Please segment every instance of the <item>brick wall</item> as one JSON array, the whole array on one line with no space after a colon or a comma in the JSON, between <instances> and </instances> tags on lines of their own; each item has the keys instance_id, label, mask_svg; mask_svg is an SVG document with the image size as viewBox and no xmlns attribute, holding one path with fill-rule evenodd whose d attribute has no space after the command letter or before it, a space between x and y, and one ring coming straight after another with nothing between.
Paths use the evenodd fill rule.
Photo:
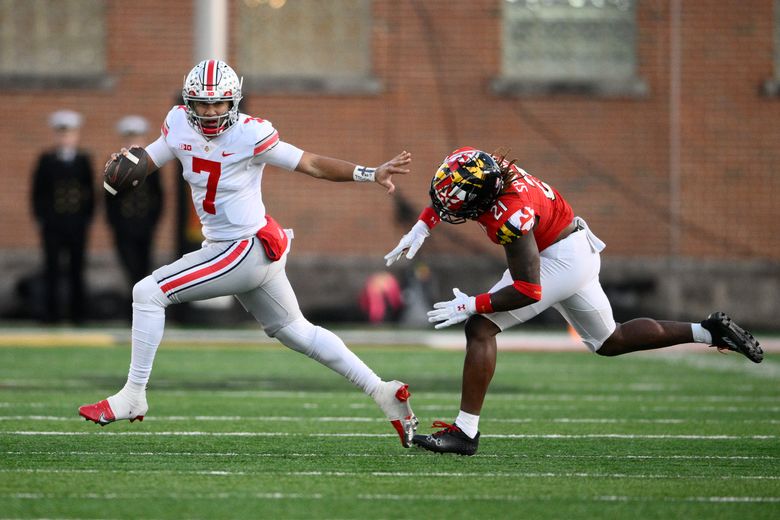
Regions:
<instances>
[{"instance_id":1,"label":"brick wall","mask_svg":"<svg viewBox=\"0 0 780 520\"><path fill-rule=\"evenodd\" d=\"M500 0L375 0L372 50L374 69L385 90L378 96L246 95L252 114L272 120L284 139L309 151L375 165L406 148L414 153L413 175L398 180L399 192L418 208L426 203L429 178L445 153L463 144L486 148L509 147L524 168L557 187L609 245L606 253L615 257L664 257L670 252L669 202L670 160L670 54L669 1L639 1L639 74L649 87L647 96L606 99L575 95L517 98L492 95L489 83L500 71ZM680 113L680 185L682 199L680 253L687 257L780 260L780 230L777 203L780 199L779 100L761 95L760 85L773 75L773 4L771 0L697 0L681 2L682 83ZM0 250L36 249L39 243L29 210L30 173L38 152L52 140L45 119L55 108L73 108L86 114L82 143L92 152L97 172L118 143L113 124L126 113L143 114L156 126L169 108L192 61L191 2L139 0L132 2L108 1L108 71L117 81L109 90L4 91L7 124L0 126L3 159L0 163ZM394 200L375 186L328 183L269 169L263 182L267 210L296 231L296 253L381 257L406 228L393 223ZM473 226L443 227L427 247L430 253L450 253L474 238L477 252L500 257ZM101 208L91 234L90 251L101 254L112 249ZM169 201L157 246L163 252L174 250L174 201ZM171 195L174 180L168 171L165 183Z\"/></svg>"}]
</instances>

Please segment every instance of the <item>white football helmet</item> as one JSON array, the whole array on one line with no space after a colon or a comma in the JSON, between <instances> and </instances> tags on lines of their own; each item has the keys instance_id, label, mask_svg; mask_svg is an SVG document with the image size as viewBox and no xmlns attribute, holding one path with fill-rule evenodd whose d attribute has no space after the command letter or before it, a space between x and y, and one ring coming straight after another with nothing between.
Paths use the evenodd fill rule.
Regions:
<instances>
[{"instance_id":1,"label":"white football helmet","mask_svg":"<svg viewBox=\"0 0 780 520\"><path fill-rule=\"evenodd\" d=\"M185 78L182 93L182 97L187 110L187 116L191 125L206 138L212 138L222 133L238 120L238 106L242 97L241 93L243 78L239 78L233 69L223 61L215 60L204 60L194 67ZM232 102L229 110L224 114L212 117L198 116L191 103L195 101L209 103L224 101ZM216 126L204 126L204 122L217 121Z\"/></svg>"}]
</instances>

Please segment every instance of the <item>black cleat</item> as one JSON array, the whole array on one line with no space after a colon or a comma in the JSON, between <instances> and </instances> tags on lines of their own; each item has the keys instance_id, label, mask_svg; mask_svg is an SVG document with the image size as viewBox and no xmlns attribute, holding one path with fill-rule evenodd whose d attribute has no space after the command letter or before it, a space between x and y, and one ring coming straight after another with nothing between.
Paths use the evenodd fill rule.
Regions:
<instances>
[{"instance_id":1,"label":"black cleat","mask_svg":"<svg viewBox=\"0 0 780 520\"><path fill-rule=\"evenodd\" d=\"M759 342L747 331L738 326L728 315L722 312L714 312L706 319L701 322L702 327L708 330L712 336L712 346L718 348L718 350L731 350L742 354L755 363L760 363L763 359L763 352L759 345Z\"/></svg>"},{"instance_id":2,"label":"black cleat","mask_svg":"<svg viewBox=\"0 0 780 520\"><path fill-rule=\"evenodd\" d=\"M411 443L427 450L439 453L452 453L469 456L473 455L477 452L480 434L479 431L473 440L465 434L457 425L452 425L439 421L435 421L431 427L444 429L429 435L414 435Z\"/></svg>"}]
</instances>

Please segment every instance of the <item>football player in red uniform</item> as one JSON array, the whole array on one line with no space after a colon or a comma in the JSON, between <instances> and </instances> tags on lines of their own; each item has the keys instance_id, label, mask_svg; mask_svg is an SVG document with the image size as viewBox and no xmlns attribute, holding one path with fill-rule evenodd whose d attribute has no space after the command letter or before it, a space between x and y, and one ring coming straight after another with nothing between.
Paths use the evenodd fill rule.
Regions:
<instances>
[{"instance_id":1,"label":"football player in red uniform","mask_svg":"<svg viewBox=\"0 0 780 520\"><path fill-rule=\"evenodd\" d=\"M414 435L413 443L431 451L472 455L477 452L479 437L478 424L480 411L496 365L496 334L534 317L549 307L555 308L579 334L586 345L599 355L610 356L695 342L741 353L754 362L761 362L763 353L757 341L722 312L714 313L700 323L687 323L641 318L619 324L614 321L610 304L599 282L600 253L605 247L556 189L507 160L470 147L457 149L446 157L433 178L430 190L432 206L425 209L412 229L385 258L388 266L404 255L412 259L431 230L441 220L454 224L476 220L494 243L504 247L508 267L500 281L487 292L471 297L454 288L454 300L436 303L427 318L439 329L465 321L466 345L460 411L453 425L436 420L434 426L442 429L430 435Z\"/></svg>"}]
</instances>

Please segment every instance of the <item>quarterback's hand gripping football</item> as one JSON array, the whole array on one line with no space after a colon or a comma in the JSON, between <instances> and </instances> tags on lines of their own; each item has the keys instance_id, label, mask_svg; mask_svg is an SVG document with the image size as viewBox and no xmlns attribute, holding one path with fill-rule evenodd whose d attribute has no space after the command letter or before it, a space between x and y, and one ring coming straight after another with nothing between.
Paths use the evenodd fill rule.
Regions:
<instances>
[{"instance_id":1,"label":"quarterback's hand gripping football","mask_svg":"<svg viewBox=\"0 0 780 520\"><path fill-rule=\"evenodd\" d=\"M423 244L425 240L430 234L428 225L424 222L418 220L408 233L403 236L396 247L383 257L388 267L398 260L406 253L406 258L411 260Z\"/></svg>"},{"instance_id":2,"label":"quarterback's hand gripping football","mask_svg":"<svg viewBox=\"0 0 780 520\"><path fill-rule=\"evenodd\" d=\"M146 177L150 159L145 149L139 146L134 146L129 149L123 148L121 149L120 153L111 155L111 157L104 167L104 188L113 195L125 190L135 188L142 184Z\"/></svg>"},{"instance_id":3,"label":"quarterback's hand gripping football","mask_svg":"<svg viewBox=\"0 0 780 520\"><path fill-rule=\"evenodd\" d=\"M435 325L436 329L444 328L464 321L472 315L476 313L476 298L461 292L457 287L452 290L455 298L449 301L435 303L432 310L427 313L429 323L433 323L440 322Z\"/></svg>"},{"instance_id":4,"label":"quarterback's hand gripping football","mask_svg":"<svg viewBox=\"0 0 780 520\"><path fill-rule=\"evenodd\" d=\"M411 153L407 151L403 151L389 161L383 164L376 169L375 176L375 182L386 188L389 195L395 191L395 187L392 181L392 176L395 174L407 174L410 170L403 167L411 163Z\"/></svg>"}]
</instances>

